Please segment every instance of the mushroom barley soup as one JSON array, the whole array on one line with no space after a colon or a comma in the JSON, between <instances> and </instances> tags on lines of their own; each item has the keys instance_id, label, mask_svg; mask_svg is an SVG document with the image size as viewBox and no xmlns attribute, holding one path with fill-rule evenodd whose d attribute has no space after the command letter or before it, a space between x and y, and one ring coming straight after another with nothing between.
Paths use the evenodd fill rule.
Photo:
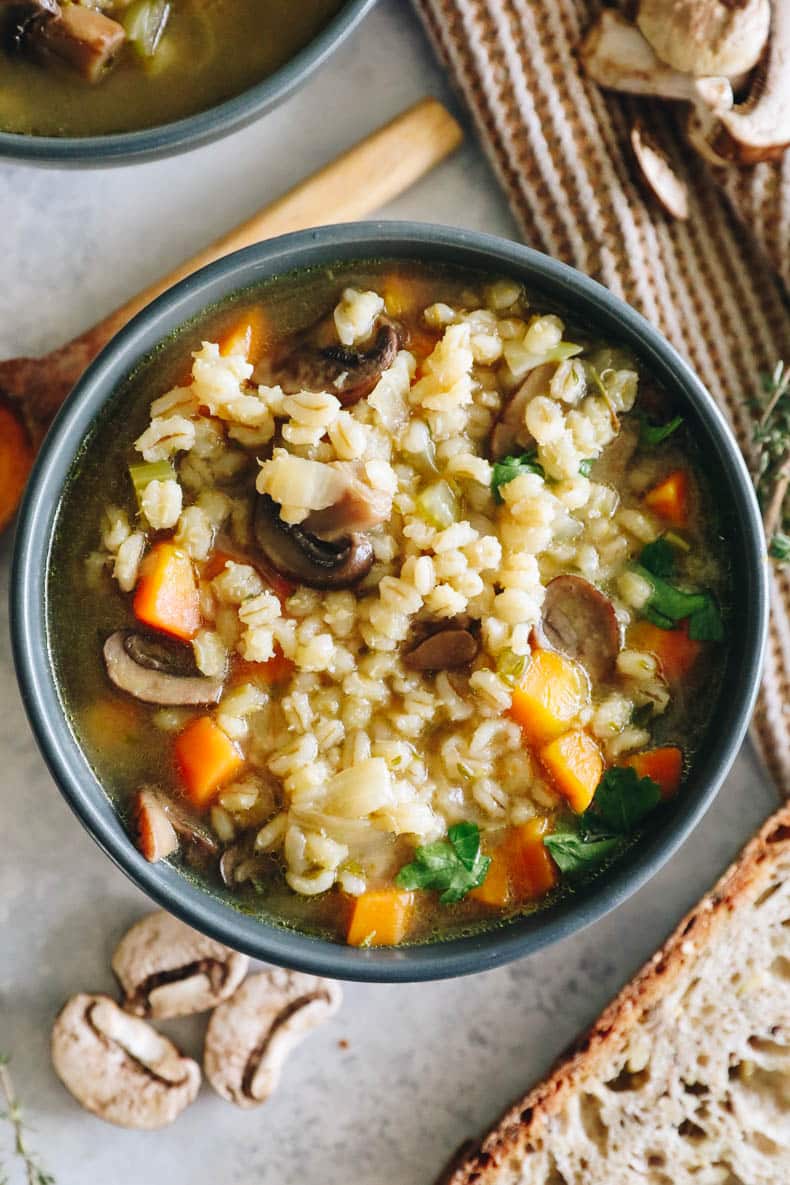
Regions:
<instances>
[{"instance_id":1,"label":"mushroom barley soup","mask_svg":"<svg viewBox=\"0 0 790 1185\"><path fill-rule=\"evenodd\" d=\"M305 47L343 6L340 0L186 0L0 0L0 128L8 132L55 136L85 136L122 132L159 125L194 114L232 97L265 78Z\"/></svg>"},{"instance_id":2,"label":"mushroom barley soup","mask_svg":"<svg viewBox=\"0 0 790 1185\"><path fill-rule=\"evenodd\" d=\"M63 498L49 587L52 640L65 704L80 742L147 860L168 859L244 909L278 923L360 945L401 943L458 934L535 908L583 885L659 820L665 801L679 793L719 691L728 579L715 513L689 427L633 356L549 311L516 283L412 263L369 263L280 278L206 314L147 359L109 407L85 448Z\"/></svg>"}]
</instances>

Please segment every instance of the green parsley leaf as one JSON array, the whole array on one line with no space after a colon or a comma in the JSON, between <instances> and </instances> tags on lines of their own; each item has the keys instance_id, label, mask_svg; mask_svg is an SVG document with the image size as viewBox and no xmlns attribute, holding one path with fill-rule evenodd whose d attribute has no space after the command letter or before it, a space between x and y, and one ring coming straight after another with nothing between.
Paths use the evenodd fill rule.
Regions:
<instances>
[{"instance_id":1,"label":"green parsley leaf","mask_svg":"<svg viewBox=\"0 0 790 1185\"><path fill-rule=\"evenodd\" d=\"M580 461L578 468L579 474L585 477L589 477L595 460L595 458L587 458Z\"/></svg>"},{"instance_id":2,"label":"green parsley leaf","mask_svg":"<svg viewBox=\"0 0 790 1185\"><path fill-rule=\"evenodd\" d=\"M720 611L713 597L708 594L705 605L691 616L689 622L689 637L696 641L721 641L724 636L724 628Z\"/></svg>"},{"instance_id":3,"label":"green parsley leaf","mask_svg":"<svg viewBox=\"0 0 790 1185\"><path fill-rule=\"evenodd\" d=\"M662 425L651 425L643 414L641 418L639 443L644 447L654 447L661 443L674 433L684 422L682 416L676 416Z\"/></svg>"},{"instance_id":4,"label":"green parsley leaf","mask_svg":"<svg viewBox=\"0 0 790 1185\"><path fill-rule=\"evenodd\" d=\"M592 839L583 838L578 832L564 831L551 833L545 837L543 842L561 871L568 876L592 870L615 852L622 843L621 837L611 836Z\"/></svg>"},{"instance_id":5,"label":"green parsley leaf","mask_svg":"<svg viewBox=\"0 0 790 1185\"><path fill-rule=\"evenodd\" d=\"M689 619L689 636L695 641L721 641L724 635L724 628L719 608L713 595L707 591L689 593L679 589L651 571L646 565L635 565L635 569L651 586L653 591L647 603L642 609L642 615L660 628L669 630L675 628L676 623L685 619Z\"/></svg>"},{"instance_id":6,"label":"green parsley leaf","mask_svg":"<svg viewBox=\"0 0 790 1185\"><path fill-rule=\"evenodd\" d=\"M451 827L448 831L448 839L417 847L413 861L402 868L395 878L397 884L404 889L432 889L440 892L440 903L447 904L459 901L471 890L483 883L492 859L481 854L479 827L473 822L462 822Z\"/></svg>"},{"instance_id":7,"label":"green parsley leaf","mask_svg":"<svg viewBox=\"0 0 790 1185\"><path fill-rule=\"evenodd\" d=\"M660 787L649 777L640 778L632 767L612 767L605 772L596 790L591 806L585 814L585 821L598 825L602 824L609 830L621 835L632 833L661 800Z\"/></svg>"},{"instance_id":8,"label":"green parsley leaf","mask_svg":"<svg viewBox=\"0 0 790 1185\"><path fill-rule=\"evenodd\" d=\"M458 858L467 870L472 870L480 854L480 839L478 826L472 822L462 822L451 826L448 830L448 838Z\"/></svg>"},{"instance_id":9,"label":"green parsley leaf","mask_svg":"<svg viewBox=\"0 0 790 1185\"><path fill-rule=\"evenodd\" d=\"M665 537L661 536L645 546L640 554L640 564L655 576L664 577L669 577L673 574L675 563L675 551Z\"/></svg>"},{"instance_id":10,"label":"green parsley leaf","mask_svg":"<svg viewBox=\"0 0 790 1185\"><path fill-rule=\"evenodd\" d=\"M661 616L674 622L687 618L705 607L710 595L706 593L688 593L667 582L644 566L637 565L635 571L645 579L653 587L653 592L648 602L648 607Z\"/></svg>"},{"instance_id":11,"label":"green parsley leaf","mask_svg":"<svg viewBox=\"0 0 790 1185\"><path fill-rule=\"evenodd\" d=\"M510 482L523 473L534 473L545 479L545 473L542 467L536 459L536 449L517 456L508 456L494 463L491 483L491 487L495 502L501 504L503 500L500 487Z\"/></svg>"}]
</instances>

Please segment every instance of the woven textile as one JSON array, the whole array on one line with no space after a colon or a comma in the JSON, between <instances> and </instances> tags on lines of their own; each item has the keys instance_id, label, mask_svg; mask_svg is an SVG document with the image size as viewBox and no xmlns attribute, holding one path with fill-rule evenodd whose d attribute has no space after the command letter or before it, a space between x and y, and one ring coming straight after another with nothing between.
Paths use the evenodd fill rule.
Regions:
<instances>
[{"instance_id":1,"label":"woven textile","mask_svg":"<svg viewBox=\"0 0 790 1185\"><path fill-rule=\"evenodd\" d=\"M606 93L583 76L575 51L599 4L584 0L414 0L427 30L468 106L527 242L595 277L643 313L687 359L726 412L746 457L751 453L752 420L745 394L755 394L759 373L771 370L778 359L790 360L790 317L777 276L781 274L790 291L790 152L783 163L714 174L684 143L671 105ZM774 569L771 574L772 620L765 675L751 731L767 766L782 793L790 795L790 573ZM643 188L632 166L627 132L638 112L685 173L691 191L688 222L671 221Z\"/></svg>"}]
</instances>

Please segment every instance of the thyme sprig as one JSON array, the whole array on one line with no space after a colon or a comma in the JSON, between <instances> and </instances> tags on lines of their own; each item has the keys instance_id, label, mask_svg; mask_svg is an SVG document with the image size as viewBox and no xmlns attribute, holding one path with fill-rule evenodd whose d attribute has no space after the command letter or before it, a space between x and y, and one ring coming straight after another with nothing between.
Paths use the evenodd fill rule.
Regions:
<instances>
[{"instance_id":1,"label":"thyme sprig","mask_svg":"<svg viewBox=\"0 0 790 1185\"><path fill-rule=\"evenodd\" d=\"M0 1118L5 1120L12 1126L14 1141L14 1151L23 1163L25 1168L27 1185L55 1185L55 1178L41 1166L37 1158L28 1148L26 1140L26 1125L23 1118L22 1107L16 1093L9 1069L9 1057L0 1052L0 1094L5 1101L5 1110L0 1111ZM0 1177L0 1182L5 1178Z\"/></svg>"},{"instance_id":2,"label":"thyme sprig","mask_svg":"<svg viewBox=\"0 0 790 1185\"><path fill-rule=\"evenodd\" d=\"M757 404L760 415L754 430L754 440L757 447L754 474L758 498L761 506L769 554L781 564L790 561L790 444L790 368L779 360L770 375L761 375L762 397Z\"/></svg>"}]
</instances>

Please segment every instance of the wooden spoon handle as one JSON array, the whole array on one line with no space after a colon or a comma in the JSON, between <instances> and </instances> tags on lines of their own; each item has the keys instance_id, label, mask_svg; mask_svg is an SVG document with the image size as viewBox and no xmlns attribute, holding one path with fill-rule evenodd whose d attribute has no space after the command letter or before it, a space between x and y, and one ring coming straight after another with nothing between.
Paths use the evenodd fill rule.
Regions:
<instances>
[{"instance_id":1,"label":"wooden spoon handle","mask_svg":"<svg viewBox=\"0 0 790 1185\"><path fill-rule=\"evenodd\" d=\"M374 211L406 190L459 145L462 133L458 123L436 99L428 98L419 102L300 183L123 305L88 332L93 346L100 338L102 345L123 325L155 298L182 279L203 267L241 248L286 233L328 223L350 222Z\"/></svg>"},{"instance_id":2,"label":"wooden spoon handle","mask_svg":"<svg viewBox=\"0 0 790 1185\"><path fill-rule=\"evenodd\" d=\"M37 446L63 401L86 367L119 329L155 298L178 281L231 252L267 238L324 223L347 222L368 214L404 191L459 146L463 134L457 122L437 100L430 98L422 100L306 179L259 212L109 314L101 322L42 358L18 358L0 362L0 398L14 406Z\"/></svg>"},{"instance_id":3,"label":"wooden spoon handle","mask_svg":"<svg viewBox=\"0 0 790 1185\"><path fill-rule=\"evenodd\" d=\"M18 358L0 362L0 532L14 513L32 457L32 449L16 467L17 479L13 489L3 490L3 447L13 453L10 431L6 430L15 417L33 448L37 448L53 417L83 371L116 332L151 301L180 280L233 251L271 237L325 223L352 221L375 210L407 189L455 149L463 138L460 126L437 100L429 98L422 100L321 169L130 300L83 334L41 358Z\"/></svg>"}]
</instances>

